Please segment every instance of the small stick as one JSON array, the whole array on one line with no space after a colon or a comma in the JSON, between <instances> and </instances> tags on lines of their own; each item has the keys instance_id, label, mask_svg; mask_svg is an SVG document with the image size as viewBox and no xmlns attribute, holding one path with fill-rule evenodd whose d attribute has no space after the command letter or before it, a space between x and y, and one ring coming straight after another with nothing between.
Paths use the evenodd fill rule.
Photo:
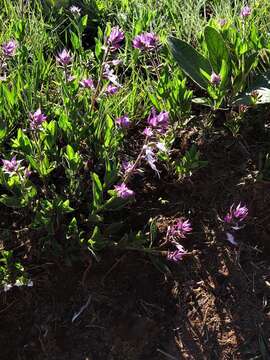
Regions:
<instances>
[{"instance_id":1,"label":"small stick","mask_svg":"<svg viewBox=\"0 0 270 360\"><path fill-rule=\"evenodd\" d=\"M175 357L167 353L160 349L157 349L157 351L161 353L161 354L165 356L169 359L173 360L177 360Z\"/></svg>"}]
</instances>

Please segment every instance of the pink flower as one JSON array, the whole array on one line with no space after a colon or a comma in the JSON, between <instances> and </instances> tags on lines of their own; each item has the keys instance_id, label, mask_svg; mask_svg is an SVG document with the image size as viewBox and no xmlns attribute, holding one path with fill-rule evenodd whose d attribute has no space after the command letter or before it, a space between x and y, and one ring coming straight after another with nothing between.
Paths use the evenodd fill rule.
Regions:
<instances>
[{"instance_id":1,"label":"pink flower","mask_svg":"<svg viewBox=\"0 0 270 360\"><path fill-rule=\"evenodd\" d=\"M116 120L116 124L122 128L128 128L130 125L130 121L128 116L127 115L123 115L125 116L120 117L117 119Z\"/></svg>"},{"instance_id":2,"label":"pink flower","mask_svg":"<svg viewBox=\"0 0 270 360\"><path fill-rule=\"evenodd\" d=\"M113 85L114 84L110 84L107 86L106 93L106 94L111 95L113 95L119 91L119 86Z\"/></svg>"},{"instance_id":3,"label":"pink flower","mask_svg":"<svg viewBox=\"0 0 270 360\"><path fill-rule=\"evenodd\" d=\"M67 80L70 84L72 82L77 78L75 76L71 75L69 75L67 79Z\"/></svg>"},{"instance_id":4,"label":"pink flower","mask_svg":"<svg viewBox=\"0 0 270 360\"><path fill-rule=\"evenodd\" d=\"M240 16L240 17L245 18L251 15L251 8L249 6L245 6L241 9Z\"/></svg>"},{"instance_id":5,"label":"pink flower","mask_svg":"<svg viewBox=\"0 0 270 360\"><path fill-rule=\"evenodd\" d=\"M152 50L158 47L158 38L154 33L150 33L146 32L136 36L133 40L133 47L143 51Z\"/></svg>"},{"instance_id":6,"label":"pink flower","mask_svg":"<svg viewBox=\"0 0 270 360\"><path fill-rule=\"evenodd\" d=\"M86 79L82 79L84 80L80 81L80 85L84 88L86 88L94 90L95 88L93 80L90 78Z\"/></svg>"},{"instance_id":7,"label":"pink flower","mask_svg":"<svg viewBox=\"0 0 270 360\"><path fill-rule=\"evenodd\" d=\"M30 114L30 128L33 130L41 129L42 128L42 124L46 121L47 117L43 114L40 108L38 108L37 111L32 114Z\"/></svg>"},{"instance_id":8,"label":"pink flower","mask_svg":"<svg viewBox=\"0 0 270 360\"><path fill-rule=\"evenodd\" d=\"M2 44L2 48L4 56L9 57L13 57L15 54L17 46L15 41L11 40L9 42Z\"/></svg>"},{"instance_id":9,"label":"pink flower","mask_svg":"<svg viewBox=\"0 0 270 360\"><path fill-rule=\"evenodd\" d=\"M234 204L231 205L229 211L224 218L224 222L228 224L235 225L237 225L237 223L242 221L245 220L248 215L248 208L244 205L242 206L240 202L237 206L236 208Z\"/></svg>"},{"instance_id":10,"label":"pink flower","mask_svg":"<svg viewBox=\"0 0 270 360\"><path fill-rule=\"evenodd\" d=\"M241 206L241 203L239 203L234 212L234 217L240 221L243 221L248 215L248 208L244 205L245 206Z\"/></svg>"},{"instance_id":11,"label":"pink flower","mask_svg":"<svg viewBox=\"0 0 270 360\"><path fill-rule=\"evenodd\" d=\"M220 85L221 79L220 75L219 75L214 72L212 72L211 76L210 81L212 85L216 86Z\"/></svg>"},{"instance_id":12,"label":"pink flower","mask_svg":"<svg viewBox=\"0 0 270 360\"><path fill-rule=\"evenodd\" d=\"M125 183L123 183L119 185L114 186L117 193L117 196L121 198L126 199L131 197L134 196L134 191L128 188Z\"/></svg>"},{"instance_id":13,"label":"pink flower","mask_svg":"<svg viewBox=\"0 0 270 360\"><path fill-rule=\"evenodd\" d=\"M115 51L120 48L125 37L124 33L118 26L111 28L111 32L107 40L107 42L110 51Z\"/></svg>"},{"instance_id":14,"label":"pink flower","mask_svg":"<svg viewBox=\"0 0 270 360\"><path fill-rule=\"evenodd\" d=\"M19 168L20 162L23 160L18 161L16 160L16 156L14 156L10 161L8 160L2 159L3 165L3 171L8 174L11 175L15 173L19 170Z\"/></svg>"},{"instance_id":15,"label":"pink flower","mask_svg":"<svg viewBox=\"0 0 270 360\"><path fill-rule=\"evenodd\" d=\"M70 53L70 52L65 49L63 49L62 52L59 52L57 57L56 58L57 61L60 65L65 66L66 66L71 63L72 59L72 57Z\"/></svg>"},{"instance_id":16,"label":"pink flower","mask_svg":"<svg viewBox=\"0 0 270 360\"><path fill-rule=\"evenodd\" d=\"M182 239L186 238L186 234L187 236L192 230L191 224L189 220L188 219L186 220L182 218L178 218L180 219L176 219L175 223L172 225L168 226L166 237L167 239L172 240L182 238Z\"/></svg>"},{"instance_id":17,"label":"pink flower","mask_svg":"<svg viewBox=\"0 0 270 360\"><path fill-rule=\"evenodd\" d=\"M173 251L168 251L167 255L167 259L170 261L177 262L181 261L187 253L187 251L179 244L177 244L177 250Z\"/></svg>"},{"instance_id":18,"label":"pink flower","mask_svg":"<svg viewBox=\"0 0 270 360\"><path fill-rule=\"evenodd\" d=\"M169 113L166 111L162 111L158 114L155 108L152 108L152 109L147 121L149 125L153 128L157 129L160 133L164 133L167 131L169 124Z\"/></svg>"},{"instance_id":19,"label":"pink flower","mask_svg":"<svg viewBox=\"0 0 270 360\"><path fill-rule=\"evenodd\" d=\"M227 19L226 19L222 18L224 19L219 19L218 22L220 26L220 27L224 27L227 23L228 22Z\"/></svg>"},{"instance_id":20,"label":"pink flower","mask_svg":"<svg viewBox=\"0 0 270 360\"><path fill-rule=\"evenodd\" d=\"M149 127L148 127L144 129L143 134L147 137L149 137L153 136L153 132L151 128Z\"/></svg>"},{"instance_id":21,"label":"pink flower","mask_svg":"<svg viewBox=\"0 0 270 360\"><path fill-rule=\"evenodd\" d=\"M31 176L32 173L29 168L26 168L24 172L24 176L27 178Z\"/></svg>"},{"instance_id":22,"label":"pink flower","mask_svg":"<svg viewBox=\"0 0 270 360\"><path fill-rule=\"evenodd\" d=\"M121 166L122 170L123 173L126 174L131 172L134 171L134 163L129 161L123 161Z\"/></svg>"}]
</instances>

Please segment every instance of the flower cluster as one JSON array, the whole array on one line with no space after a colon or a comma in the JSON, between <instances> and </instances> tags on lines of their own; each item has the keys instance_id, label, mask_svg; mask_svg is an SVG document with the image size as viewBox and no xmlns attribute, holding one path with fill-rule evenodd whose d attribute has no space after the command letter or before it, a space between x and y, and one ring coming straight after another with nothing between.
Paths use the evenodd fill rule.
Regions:
<instances>
[{"instance_id":1,"label":"flower cluster","mask_svg":"<svg viewBox=\"0 0 270 360\"><path fill-rule=\"evenodd\" d=\"M117 26L111 29L111 32L107 40L107 43L109 50L113 52L119 49L121 46L124 40L125 36L124 32Z\"/></svg>"},{"instance_id":2,"label":"flower cluster","mask_svg":"<svg viewBox=\"0 0 270 360\"><path fill-rule=\"evenodd\" d=\"M130 120L128 116L127 115L123 115L125 116L122 116L116 119L116 121L115 121L118 126L122 128L128 128L130 125Z\"/></svg>"},{"instance_id":3,"label":"flower cluster","mask_svg":"<svg viewBox=\"0 0 270 360\"><path fill-rule=\"evenodd\" d=\"M113 95L118 92L120 87L112 84L109 84L106 89L105 93L108 95Z\"/></svg>"},{"instance_id":4,"label":"flower cluster","mask_svg":"<svg viewBox=\"0 0 270 360\"><path fill-rule=\"evenodd\" d=\"M66 67L68 65L72 62L72 56L68 50L64 49L60 52L59 52L57 57L56 58L57 62L62 66Z\"/></svg>"},{"instance_id":5,"label":"flower cluster","mask_svg":"<svg viewBox=\"0 0 270 360\"><path fill-rule=\"evenodd\" d=\"M13 40L11 40L6 43L2 44L2 47L3 55L8 58L13 57L15 55L17 46L16 42Z\"/></svg>"},{"instance_id":6,"label":"flower cluster","mask_svg":"<svg viewBox=\"0 0 270 360\"><path fill-rule=\"evenodd\" d=\"M212 85L217 86L219 86L221 82L221 77L220 75L215 73L214 71L211 75L210 81Z\"/></svg>"},{"instance_id":7,"label":"flower cluster","mask_svg":"<svg viewBox=\"0 0 270 360\"><path fill-rule=\"evenodd\" d=\"M83 88L90 89L94 90L95 88L93 80L90 78L86 78L88 79L82 79L80 82L80 84Z\"/></svg>"},{"instance_id":8,"label":"flower cluster","mask_svg":"<svg viewBox=\"0 0 270 360\"><path fill-rule=\"evenodd\" d=\"M177 250L172 251L168 251L167 254L167 258L168 260L176 263L182 260L187 253L183 246L177 243L175 243L176 248Z\"/></svg>"},{"instance_id":9,"label":"flower cluster","mask_svg":"<svg viewBox=\"0 0 270 360\"><path fill-rule=\"evenodd\" d=\"M192 230L191 224L189 220L188 219L186 220L182 218L178 218L180 219L176 219L173 225L168 226L166 237L168 241L169 239L170 241L174 240L185 239L186 237Z\"/></svg>"},{"instance_id":10,"label":"flower cluster","mask_svg":"<svg viewBox=\"0 0 270 360\"><path fill-rule=\"evenodd\" d=\"M228 212L224 218L224 222L227 224L232 225L237 225L244 220L245 220L248 215L248 208L244 205L242 206L240 202L236 207L233 203L231 206Z\"/></svg>"},{"instance_id":11,"label":"flower cluster","mask_svg":"<svg viewBox=\"0 0 270 360\"><path fill-rule=\"evenodd\" d=\"M181 239L186 239L186 236L191 233L192 229L191 222L187 219L181 218L177 218L173 224L168 226L166 236L166 240L176 247L176 250L170 251L168 251L167 255L167 259L171 261L176 262L181 261L183 258L187 253L187 252L182 245L177 242Z\"/></svg>"},{"instance_id":12,"label":"flower cluster","mask_svg":"<svg viewBox=\"0 0 270 360\"><path fill-rule=\"evenodd\" d=\"M251 8L248 6L244 6L241 10L240 15L242 18L246 18L250 16L251 14Z\"/></svg>"},{"instance_id":13,"label":"flower cluster","mask_svg":"<svg viewBox=\"0 0 270 360\"><path fill-rule=\"evenodd\" d=\"M74 5L69 8L69 9L71 13L75 16L76 16L76 17L81 15L81 8L78 7Z\"/></svg>"},{"instance_id":14,"label":"flower cluster","mask_svg":"<svg viewBox=\"0 0 270 360\"><path fill-rule=\"evenodd\" d=\"M147 122L150 127L151 128L156 130L160 133L164 134L167 130L169 125L169 114L166 110L165 112L164 110L159 113L156 112L158 111L154 108L152 108L152 109L149 116L147 120ZM147 130L146 133L148 132L149 133Z\"/></svg>"},{"instance_id":15,"label":"flower cluster","mask_svg":"<svg viewBox=\"0 0 270 360\"><path fill-rule=\"evenodd\" d=\"M35 130L40 129L42 128L42 124L46 121L47 117L43 114L40 108L35 112L30 114L30 126L31 130Z\"/></svg>"},{"instance_id":16,"label":"flower cluster","mask_svg":"<svg viewBox=\"0 0 270 360\"><path fill-rule=\"evenodd\" d=\"M128 188L126 184L124 183L119 184L121 185L115 185L115 189L118 197L122 198L123 199L127 199L134 196L134 191Z\"/></svg>"},{"instance_id":17,"label":"flower cluster","mask_svg":"<svg viewBox=\"0 0 270 360\"><path fill-rule=\"evenodd\" d=\"M219 23L220 27L224 27L228 22L227 19L222 18L218 20L218 25Z\"/></svg>"},{"instance_id":18,"label":"flower cluster","mask_svg":"<svg viewBox=\"0 0 270 360\"><path fill-rule=\"evenodd\" d=\"M16 174L20 167L20 162L21 164L22 160L16 160L16 156L15 156L10 160L8 160L2 159L3 165L2 170L3 168L4 173L9 174L7 175L11 175Z\"/></svg>"},{"instance_id":19,"label":"flower cluster","mask_svg":"<svg viewBox=\"0 0 270 360\"><path fill-rule=\"evenodd\" d=\"M241 205L241 203L237 204L239 205L232 204L229 210L222 221L222 219L219 219L225 224L226 236L227 240L233 245L237 245L237 241L235 239L235 231L242 229L244 226L243 222L247 219L248 213L248 209L246 205Z\"/></svg>"},{"instance_id":20,"label":"flower cluster","mask_svg":"<svg viewBox=\"0 0 270 360\"><path fill-rule=\"evenodd\" d=\"M156 49L158 45L158 37L153 33L146 32L136 36L133 40L133 47L142 51L150 51Z\"/></svg>"}]
</instances>

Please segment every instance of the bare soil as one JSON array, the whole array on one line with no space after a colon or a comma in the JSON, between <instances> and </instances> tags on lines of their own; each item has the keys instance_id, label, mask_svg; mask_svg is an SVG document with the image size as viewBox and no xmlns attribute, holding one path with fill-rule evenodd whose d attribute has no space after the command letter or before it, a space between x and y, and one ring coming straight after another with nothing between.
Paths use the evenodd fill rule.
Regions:
<instances>
[{"instance_id":1,"label":"bare soil","mask_svg":"<svg viewBox=\"0 0 270 360\"><path fill-rule=\"evenodd\" d=\"M68 266L56 259L45 261L36 257L35 246L36 238L21 238L26 267L34 283L33 288L19 287L1 293L0 302L1 331L0 336L1 360L163 360L169 359L214 360L234 360L270 359L270 225L270 182L256 180L258 165L258 154L262 145L256 140L256 133L251 129L242 137L234 138L223 130L219 130L208 138L198 137L198 143L203 156L209 162L208 166L181 183L164 176L159 181L149 172L142 178L134 179L134 184L138 187L136 204L125 213L126 225L139 230L150 217L158 217L159 236L162 240L168 221L182 214L191 218L194 226L193 234L185 241L185 247L196 254L175 265L168 264L170 272L159 271L150 258L138 252L109 250L101 254L100 263L87 257L85 263L74 263ZM235 247L227 242L221 230L218 214L222 215L233 201L246 203L250 211L250 218L247 226L237 234L239 245ZM73 316L85 305L85 310L72 322Z\"/></svg>"}]
</instances>

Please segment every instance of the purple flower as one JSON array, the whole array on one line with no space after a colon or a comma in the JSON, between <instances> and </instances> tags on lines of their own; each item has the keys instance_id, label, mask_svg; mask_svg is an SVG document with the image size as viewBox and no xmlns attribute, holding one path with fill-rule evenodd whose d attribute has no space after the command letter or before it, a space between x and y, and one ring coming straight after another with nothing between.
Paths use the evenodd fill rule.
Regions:
<instances>
[{"instance_id":1,"label":"purple flower","mask_svg":"<svg viewBox=\"0 0 270 360\"><path fill-rule=\"evenodd\" d=\"M166 237L167 239L172 240L180 238L184 239L192 230L191 224L189 220L188 219L186 220L182 218L178 218L173 225L168 226Z\"/></svg>"},{"instance_id":2,"label":"purple flower","mask_svg":"<svg viewBox=\"0 0 270 360\"><path fill-rule=\"evenodd\" d=\"M249 6L245 6L241 9L240 16L240 17L245 18L251 15L251 8Z\"/></svg>"},{"instance_id":3,"label":"purple flower","mask_svg":"<svg viewBox=\"0 0 270 360\"><path fill-rule=\"evenodd\" d=\"M169 124L169 113L166 111L162 111L158 114L155 108L152 108L152 109L147 121L149 125L153 128L157 129L159 132L164 133L167 131Z\"/></svg>"},{"instance_id":4,"label":"purple flower","mask_svg":"<svg viewBox=\"0 0 270 360\"><path fill-rule=\"evenodd\" d=\"M123 161L121 166L122 170L123 173L125 174L129 173L134 170L134 163L129 161Z\"/></svg>"},{"instance_id":5,"label":"purple flower","mask_svg":"<svg viewBox=\"0 0 270 360\"><path fill-rule=\"evenodd\" d=\"M122 128L128 128L130 125L130 121L128 116L127 115L123 115L125 116L122 116L117 119L116 118L116 122L115 120L116 124Z\"/></svg>"},{"instance_id":6,"label":"purple flower","mask_svg":"<svg viewBox=\"0 0 270 360\"><path fill-rule=\"evenodd\" d=\"M67 80L70 84L72 82L77 78L75 76L71 75L69 75L67 79Z\"/></svg>"},{"instance_id":7,"label":"purple flower","mask_svg":"<svg viewBox=\"0 0 270 360\"><path fill-rule=\"evenodd\" d=\"M117 193L117 196L123 199L126 199L131 197L134 196L134 191L128 188L125 183L123 183L119 185L114 186Z\"/></svg>"},{"instance_id":8,"label":"purple flower","mask_svg":"<svg viewBox=\"0 0 270 360\"><path fill-rule=\"evenodd\" d=\"M56 58L57 61L60 65L65 66L66 66L71 63L72 59L72 57L69 51L65 49L63 49L62 52L59 52L57 57Z\"/></svg>"},{"instance_id":9,"label":"purple flower","mask_svg":"<svg viewBox=\"0 0 270 360\"><path fill-rule=\"evenodd\" d=\"M228 22L227 19L226 19L222 18L224 19L219 19L218 22L220 26L220 27L224 27L227 23Z\"/></svg>"},{"instance_id":10,"label":"purple flower","mask_svg":"<svg viewBox=\"0 0 270 360\"><path fill-rule=\"evenodd\" d=\"M173 251L168 251L167 255L167 259L170 261L177 262L181 261L183 258L187 253L187 251L179 244L177 244L177 250Z\"/></svg>"},{"instance_id":11,"label":"purple flower","mask_svg":"<svg viewBox=\"0 0 270 360\"><path fill-rule=\"evenodd\" d=\"M232 244L232 245L237 246L238 244L238 243L235 239L235 237L233 233L231 232L226 232L226 240Z\"/></svg>"},{"instance_id":12,"label":"purple flower","mask_svg":"<svg viewBox=\"0 0 270 360\"><path fill-rule=\"evenodd\" d=\"M147 137L149 137L153 136L153 132L151 128L149 127L148 127L144 129L143 134Z\"/></svg>"},{"instance_id":13,"label":"purple flower","mask_svg":"<svg viewBox=\"0 0 270 360\"><path fill-rule=\"evenodd\" d=\"M150 33L146 32L136 36L133 40L133 47L135 48L143 51L152 50L158 47L158 38L154 33Z\"/></svg>"},{"instance_id":14,"label":"purple flower","mask_svg":"<svg viewBox=\"0 0 270 360\"><path fill-rule=\"evenodd\" d=\"M211 84L215 86L219 86L221 81L221 79L220 75L219 75L214 72L212 72L210 80Z\"/></svg>"},{"instance_id":15,"label":"purple flower","mask_svg":"<svg viewBox=\"0 0 270 360\"><path fill-rule=\"evenodd\" d=\"M240 202L237 206L236 208L234 204L232 204L229 211L224 218L224 221L225 223L234 225L241 221L245 220L248 215L248 208L244 205L242 206Z\"/></svg>"},{"instance_id":16,"label":"purple flower","mask_svg":"<svg viewBox=\"0 0 270 360\"><path fill-rule=\"evenodd\" d=\"M167 149L165 144L161 142L160 142L156 143L156 145L157 149L164 153L168 153L168 149Z\"/></svg>"},{"instance_id":17,"label":"purple flower","mask_svg":"<svg viewBox=\"0 0 270 360\"><path fill-rule=\"evenodd\" d=\"M111 95L113 95L119 91L119 86L113 85L114 84L110 84L107 86L106 93L106 94Z\"/></svg>"},{"instance_id":18,"label":"purple flower","mask_svg":"<svg viewBox=\"0 0 270 360\"><path fill-rule=\"evenodd\" d=\"M32 173L29 168L26 168L24 172L24 176L27 178L29 178L30 177Z\"/></svg>"},{"instance_id":19,"label":"purple flower","mask_svg":"<svg viewBox=\"0 0 270 360\"><path fill-rule=\"evenodd\" d=\"M81 14L81 8L78 7L73 5L73 7L72 5L69 9L71 13L75 16L80 16Z\"/></svg>"},{"instance_id":20,"label":"purple flower","mask_svg":"<svg viewBox=\"0 0 270 360\"><path fill-rule=\"evenodd\" d=\"M15 41L11 40L9 42L2 44L2 48L4 56L9 57L13 57L15 54L17 46Z\"/></svg>"},{"instance_id":21,"label":"purple flower","mask_svg":"<svg viewBox=\"0 0 270 360\"><path fill-rule=\"evenodd\" d=\"M47 118L42 112L40 108L38 108L37 111L32 114L30 114L30 128L33 130L41 129L42 127L43 122L45 122Z\"/></svg>"},{"instance_id":22,"label":"purple flower","mask_svg":"<svg viewBox=\"0 0 270 360\"><path fill-rule=\"evenodd\" d=\"M16 160L16 156L14 156L10 161L8 160L2 159L3 165L3 171L8 174L11 175L14 173L16 173L18 171L20 163L23 160L18 161Z\"/></svg>"},{"instance_id":23,"label":"purple flower","mask_svg":"<svg viewBox=\"0 0 270 360\"><path fill-rule=\"evenodd\" d=\"M110 51L115 51L120 48L125 37L124 33L118 26L111 28L111 32L107 40L107 42Z\"/></svg>"},{"instance_id":24,"label":"purple flower","mask_svg":"<svg viewBox=\"0 0 270 360\"><path fill-rule=\"evenodd\" d=\"M86 79L82 79L84 80L80 81L80 85L84 88L86 88L94 90L95 88L93 80L90 78Z\"/></svg>"},{"instance_id":25,"label":"purple flower","mask_svg":"<svg viewBox=\"0 0 270 360\"><path fill-rule=\"evenodd\" d=\"M114 70L112 69L111 68L109 64L107 63L105 63L103 72L103 76L104 78L109 80L115 85L119 87L121 87L122 86L118 83L117 78L118 80L117 75L114 74Z\"/></svg>"},{"instance_id":26,"label":"purple flower","mask_svg":"<svg viewBox=\"0 0 270 360\"><path fill-rule=\"evenodd\" d=\"M239 203L234 212L234 216L237 220L242 221L248 216L248 208L244 205L245 206L241 206L241 203Z\"/></svg>"},{"instance_id":27,"label":"purple flower","mask_svg":"<svg viewBox=\"0 0 270 360\"><path fill-rule=\"evenodd\" d=\"M150 146L144 145L144 154L145 152L144 158L149 165L158 175L159 177L159 172L155 164L157 160L152 148Z\"/></svg>"},{"instance_id":28,"label":"purple flower","mask_svg":"<svg viewBox=\"0 0 270 360\"><path fill-rule=\"evenodd\" d=\"M112 59L114 60L107 61L106 64L116 66L122 63L122 60L116 59Z\"/></svg>"}]
</instances>

